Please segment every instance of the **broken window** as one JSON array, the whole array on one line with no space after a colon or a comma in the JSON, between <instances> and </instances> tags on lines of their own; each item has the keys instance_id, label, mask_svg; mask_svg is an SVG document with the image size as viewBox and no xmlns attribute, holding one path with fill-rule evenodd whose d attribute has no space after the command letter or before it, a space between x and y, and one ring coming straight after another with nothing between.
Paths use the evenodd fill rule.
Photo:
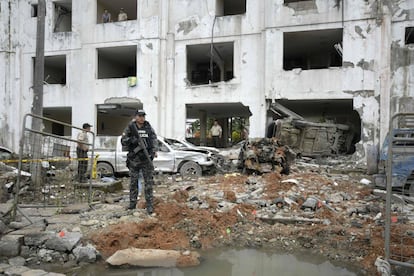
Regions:
<instances>
[{"instance_id":1,"label":"broken window","mask_svg":"<svg viewBox=\"0 0 414 276\"><path fill-rule=\"evenodd\" d=\"M246 0L217 0L216 3L216 15L219 16L224 16L241 14L245 14L246 12Z\"/></svg>"},{"instance_id":2,"label":"broken window","mask_svg":"<svg viewBox=\"0 0 414 276\"><path fill-rule=\"evenodd\" d=\"M284 46L283 69L286 70L291 70L296 68L300 68L304 70L315 69L320 69L332 67L342 67L342 55L338 50L342 44L342 37L343 29L328 29L326 30L296 32L290 32L284 33Z\"/></svg>"},{"instance_id":3,"label":"broken window","mask_svg":"<svg viewBox=\"0 0 414 276\"><path fill-rule=\"evenodd\" d=\"M405 42L406 46L408 44L414 44L414 27L406 27L405 32Z\"/></svg>"},{"instance_id":4,"label":"broken window","mask_svg":"<svg viewBox=\"0 0 414 276\"><path fill-rule=\"evenodd\" d=\"M55 56L48 56L44 57L44 83L47 84L62 84L62 85L66 84L66 56L64 55L59 55ZM33 58L33 68L35 68L35 58Z\"/></svg>"},{"instance_id":5,"label":"broken window","mask_svg":"<svg viewBox=\"0 0 414 276\"><path fill-rule=\"evenodd\" d=\"M208 84L212 82L227 81L233 78L233 65L234 42L226 42L224 43L220 43L196 45L187 45L187 78L191 85L195 85Z\"/></svg>"},{"instance_id":6,"label":"broken window","mask_svg":"<svg viewBox=\"0 0 414 276\"><path fill-rule=\"evenodd\" d=\"M38 13L38 5L36 4L32 4L31 7L31 17L37 17Z\"/></svg>"},{"instance_id":7,"label":"broken window","mask_svg":"<svg viewBox=\"0 0 414 276\"><path fill-rule=\"evenodd\" d=\"M71 32L72 30L72 2L70 1L57 1L59 2L54 2L54 21L55 23L54 28L54 32Z\"/></svg>"},{"instance_id":8,"label":"broken window","mask_svg":"<svg viewBox=\"0 0 414 276\"><path fill-rule=\"evenodd\" d=\"M119 16L121 9L126 13L126 20L137 20L137 0L119 0L115 1L111 0L97 0L97 8L96 19L98 24L103 23L116 22L120 21L124 21L122 15L120 18ZM109 15L110 13L110 18L108 18L108 15L103 16L106 9ZM103 21L104 17L109 19L108 21Z\"/></svg>"},{"instance_id":9,"label":"broken window","mask_svg":"<svg viewBox=\"0 0 414 276\"><path fill-rule=\"evenodd\" d=\"M98 79L117 78L124 78L132 76L136 77L136 58L137 46L121 46L117 47L97 48L98 61L98 65L97 76Z\"/></svg>"}]
</instances>

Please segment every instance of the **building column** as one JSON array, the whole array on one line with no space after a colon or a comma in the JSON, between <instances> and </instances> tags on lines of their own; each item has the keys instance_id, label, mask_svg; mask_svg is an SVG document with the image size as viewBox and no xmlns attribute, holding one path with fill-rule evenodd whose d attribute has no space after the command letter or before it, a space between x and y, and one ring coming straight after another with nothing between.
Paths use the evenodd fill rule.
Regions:
<instances>
[{"instance_id":1,"label":"building column","mask_svg":"<svg viewBox=\"0 0 414 276\"><path fill-rule=\"evenodd\" d=\"M200 146L205 146L207 143L206 135L207 133L207 114L205 110L199 110L200 126Z\"/></svg>"}]
</instances>

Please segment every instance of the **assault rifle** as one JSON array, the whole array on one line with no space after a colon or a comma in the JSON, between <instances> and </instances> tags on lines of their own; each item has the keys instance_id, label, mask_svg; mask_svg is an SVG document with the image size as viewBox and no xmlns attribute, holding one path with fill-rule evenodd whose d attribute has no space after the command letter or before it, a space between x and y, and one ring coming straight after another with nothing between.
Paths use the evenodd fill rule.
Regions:
<instances>
[{"instance_id":1,"label":"assault rifle","mask_svg":"<svg viewBox=\"0 0 414 276\"><path fill-rule=\"evenodd\" d=\"M136 122L132 122L132 134L135 135L138 139L138 145L134 150L135 153L137 153L142 150L144 150L143 151L145 155L148 160L151 169L154 169L153 163L146 146L145 143L139 133L136 124Z\"/></svg>"}]
</instances>

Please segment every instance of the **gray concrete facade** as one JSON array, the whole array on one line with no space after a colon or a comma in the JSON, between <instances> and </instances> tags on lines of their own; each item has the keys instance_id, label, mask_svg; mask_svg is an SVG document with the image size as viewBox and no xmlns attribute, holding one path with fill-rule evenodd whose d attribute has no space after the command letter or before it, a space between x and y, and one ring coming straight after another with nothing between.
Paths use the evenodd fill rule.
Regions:
<instances>
[{"instance_id":1,"label":"gray concrete facade","mask_svg":"<svg viewBox=\"0 0 414 276\"><path fill-rule=\"evenodd\" d=\"M414 24L414 0L246 0L245 12L223 16L230 5L243 5L243 1L227 0L143 0L119 1L118 6L113 6L112 1L98 0L68 0L62 1L46 0L45 57L60 56L59 62L50 59L52 71L54 63L65 69L63 83L50 83L45 75L44 96L44 108L56 119L61 119L77 126L90 121L98 133L118 135L124 125L118 123L129 120L128 115L134 107L141 106L146 110L149 120L159 135L170 137L184 137L186 129L186 120L191 112L201 118L220 116L212 111L220 103L229 113L237 105L247 106L251 114L249 121L250 137L264 137L269 117L268 111L269 103L280 99L294 101L320 100L328 103L332 100L349 100L361 119L361 138L357 146L358 159L365 160L367 145L379 146L386 135L390 115L396 112L413 111L414 44L407 41L407 33ZM17 150L23 116L30 112L33 99L33 59L35 55L37 17L33 14L37 0L2 0L0 4L0 97L0 144ZM323 66L319 68L286 68L286 51L303 52L300 37L316 31L326 31L327 37L331 38L330 29L341 35L341 66ZM208 66L201 61L203 47L193 49L195 54L189 55L189 46L208 45L217 45L215 62L221 73L230 72L230 79L195 85L189 73L191 59L196 66ZM115 66L117 59L127 61L134 57L136 85L130 85L131 78L121 75L114 77L99 77L122 71ZM124 109L126 114L117 114L122 121L107 116L96 106L115 102L132 109ZM129 21L116 22L116 11L122 6L131 17ZM114 22L101 24L100 17L104 8L109 8ZM287 33L298 33L297 44L286 45ZM70 14L59 19L59 7ZM123 57L123 49L129 49L130 56ZM307 65L318 55L311 53ZM306 43L319 38L308 36ZM233 115L222 113L222 119ZM64 135L77 135L65 131ZM199 109L190 112L191 107Z\"/></svg>"}]
</instances>

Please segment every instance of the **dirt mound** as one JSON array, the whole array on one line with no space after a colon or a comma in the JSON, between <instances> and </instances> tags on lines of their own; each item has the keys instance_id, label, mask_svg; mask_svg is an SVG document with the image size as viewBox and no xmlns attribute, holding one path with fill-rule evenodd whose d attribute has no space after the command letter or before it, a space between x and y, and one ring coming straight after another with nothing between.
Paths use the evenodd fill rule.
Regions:
<instances>
[{"instance_id":1,"label":"dirt mound","mask_svg":"<svg viewBox=\"0 0 414 276\"><path fill-rule=\"evenodd\" d=\"M194 210L189 208L184 204L177 202L163 202L158 199L155 206L156 218L149 218L139 223L131 222L126 222L110 226L102 230L91 235L91 239L104 257L110 256L118 250L133 247L145 249L153 248L160 249L185 250L195 248L207 249L213 247L218 237L225 236L227 228L233 226L241 216L237 212L248 214L254 208L250 206L238 206L238 210L234 209L229 212L223 213L214 212L210 209L200 210Z\"/></svg>"}]
</instances>

